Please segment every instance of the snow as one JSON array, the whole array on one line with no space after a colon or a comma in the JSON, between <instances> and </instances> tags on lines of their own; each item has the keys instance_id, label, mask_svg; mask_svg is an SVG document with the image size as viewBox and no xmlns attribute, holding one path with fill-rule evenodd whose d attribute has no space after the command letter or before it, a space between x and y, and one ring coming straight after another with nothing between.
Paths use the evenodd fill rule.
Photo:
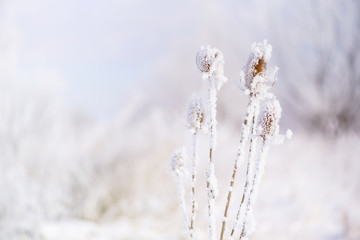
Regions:
<instances>
[{"instance_id":1,"label":"snow","mask_svg":"<svg viewBox=\"0 0 360 240\"><path fill-rule=\"evenodd\" d=\"M343 137L331 142L324 137L296 132L291 140L278 147L273 147L269 153L265 173L258 191L254 212L257 222L256 231L250 236L252 240L263 239L295 239L299 237L314 240L321 238L329 239L339 236L345 239L357 239L360 219L358 206L359 192L358 170L360 166L358 160L360 139L355 136ZM132 157L126 170L131 171L130 175L117 174L113 176L106 175L110 180L101 185L92 185L91 192L83 204L88 205L89 201L98 198L103 202L109 194L108 189L130 179L125 185L131 185L135 190L128 195L124 193L123 198L128 198L128 201L110 201L106 204L122 206L109 208L107 218L94 221L75 216L37 219L36 209L28 211L26 206L37 206L38 195L33 194L34 179L29 181L29 175L20 175L18 166L13 166L13 171L3 164L2 171L8 173L2 175L1 188L7 192L7 196L1 195L3 209L9 209L8 199L16 194L15 190L20 193L26 189L26 197L12 198L25 203L24 208L20 205L16 205L16 212L3 212L1 223L1 239L35 239L40 236L47 240L90 239L98 240L109 239L183 239L181 217L178 205L174 182L169 174L165 173L170 151L173 147L183 143L182 141L170 143L173 134L188 134L183 127L183 122L177 118L172 119L177 122L176 127L165 130L163 122L156 123L159 115L151 120L147 119L147 123L152 122L157 134L156 144L144 155L151 156L143 161L137 157ZM216 164L219 168L217 174L220 196L217 204L221 206L224 199L223 191L228 187L229 173L233 166L232 157L237 147L238 135L229 125L218 130L220 139L217 154L222 159ZM199 239L206 239L207 235L204 225L208 222L198 214L206 213L207 200L200 198L196 224L198 230L204 229L199 235ZM143 127L137 123L134 129L139 129L139 136L144 137L148 124ZM106 142L107 147L114 142L114 152L120 144L110 137ZM238 203L240 197L236 195L236 185L233 192L234 202ZM199 187L205 183L204 177L200 175L198 181ZM200 159L206 159L208 153L199 151ZM145 149L132 146L137 155ZM130 168L136 160L140 163L135 169ZM219 222L222 217L223 211L216 213ZM199 162L199 171L208 168ZM54 207L57 200L55 197L49 205ZM51 189L57 189L58 183L47 183L55 187ZM147 142L155 139L150 133ZM205 196L207 192L198 192L199 196ZM87 209L95 210L97 205L93 205ZM121 187L118 191L123 191L127 188ZM159 138L159 134L165 134L163 138ZM159 116L167 117L166 112ZM116 134L112 128L112 134ZM92 164L90 160L86 164Z\"/></svg>"},{"instance_id":2,"label":"snow","mask_svg":"<svg viewBox=\"0 0 360 240\"><path fill-rule=\"evenodd\" d=\"M65 219L54 222L47 222L40 226L38 230L40 239L59 240L84 240L82 239L91 240L104 240L123 239L136 240L138 239L161 240L178 239L171 235L171 231L165 232L164 225L153 219L144 217L143 219L130 221L125 218L120 219L107 223L100 224L85 220Z\"/></svg>"}]
</instances>

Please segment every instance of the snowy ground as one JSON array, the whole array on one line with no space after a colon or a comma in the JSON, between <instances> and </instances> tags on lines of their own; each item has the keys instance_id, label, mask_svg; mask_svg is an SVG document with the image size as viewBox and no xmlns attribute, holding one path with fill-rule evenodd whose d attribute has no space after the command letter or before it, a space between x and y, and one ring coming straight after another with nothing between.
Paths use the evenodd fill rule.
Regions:
<instances>
[{"instance_id":1,"label":"snowy ground","mask_svg":"<svg viewBox=\"0 0 360 240\"><path fill-rule=\"evenodd\" d=\"M331 141L319 136L295 133L294 138L280 146L274 147L270 153L255 209L255 217L258 223L257 229L250 239L314 239L345 239L354 240L360 238L360 211L358 203L360 196L358 176L360 172L360 164L358 160L360 139L356 137L343 137ZM128 168L132 176L127 180L128 175L100 175L102 183L93 184L87 188L87 194L76 208L67 208L63 214L57 213L52 216L36 201L44 201L43 197L35 195L16 195L7 197L21 197L14 202L21 203L25 206L10 207L11 202L4 202L6 198L2 197L1 239L42 239L46 240L121 239L183 239L181 217L178 208L174 181L166 170L172 148L181 144L179 140L172 140L165 133L157 142L152 144L150 150L142 149L143 153L148 163L143 162L139 156L134 155L130 161L147 165L136 169ZM224 195L232 163L237 141L237 134L230 129L222 128L219 132L219 137L223 142L215 156L218 166L218 174L220 181L220 196L217 206L219 217L223 210ZM62 199L55 195L54 189L62 185L62 181L45 184L31 178L37 176L23 175L25 178L16 191L34 193L29 188L43 188L43 194L49 198L47 204L54 208L62 206ZM206 236L205 226L206 218L200 216L196 225L202 228L202 237ZM200 205L200 211L206 212L205 192L199 191L203 196ZM133 190L127 190L120 182L127 181ZM114 196L114 191L124 191L124 195ZM4 211L4 207L12 209L17 212ZM201 184L204 179L199 178L199 188ZM240 181L234 190L241 187ZM140 152L136 148L128 151ZM7 194L16 194L13 190ZM235 195L236 200L240 197Z\"/></svg>"},{"instance_id":2,"label":"snowy ground","mask_svg":"<svg viewBox=\"0 0 360 240\"><path fill-rule=\"evenodd\" d=\"M255 209L255 217L258 223L257 229L250 239L296 239L345 239L354 240L360 238L360 211L358 203L360 199L360 183L358 179L360 164L356 156L360 153L357 147L360 143L360 138L344 138L335 142L326 142L321 137L299 136L282 146L277 148L271 153L266 170L266 174L261 185L260 194ZM133 219L124 217L114 220L109 223L98 223L76 220L62 220L58 222L50 222L40 225L39 235L46 239L52 240L63 239L75 240L88 239L181 239L182 228L179 214L171 214L162 218L153 216L150 210L142 217ZM156 199L161 202L170 200ZM174 189L169 189L169 193L173 193Z\"/></svg>"}]
</instances>

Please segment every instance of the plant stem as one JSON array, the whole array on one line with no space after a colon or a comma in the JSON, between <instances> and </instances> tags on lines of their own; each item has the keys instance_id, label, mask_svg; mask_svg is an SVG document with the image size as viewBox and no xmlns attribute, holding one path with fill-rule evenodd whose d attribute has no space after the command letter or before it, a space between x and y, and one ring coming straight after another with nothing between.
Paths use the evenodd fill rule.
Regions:
<instances>
[{"instance_id":1,"label":"plant stem","mask_svg":"<svg viewBox=\"0 0 360 240\"><path fill-rule=\"evenodd\" d=\"M190 229L188 217L186 213L185 194L184 187L181 174L178 172L176 172L177 184L178 191L179 197L179 201L180 209L182 214L184 227L188 230L190 237L191 240L192 238L192 233Z\"/></svg>"},{"instance_id":2,"label":"plant stem","mask_svg":"<svg viewBox=\"0 0 360 240\"><path fill-rule=\"evenodd\" d=\"M215 148L216 144L216 127L217 123L216 118L216 111L217 91L215 85L214 79L209 79L209 91L208 89L209 94L210 116L210 129L209 146L210 144L209 151L209 168L207 172L206 177L208 197L208 205L209 227L209 234L210 240L216 240L216 229L215 208L215 199L217 195L217 180L215 174L215 167L213 159L213 152Z\"/></svg>"},{"instance_id":3,"label":"plant stem","mask_svg":"<svg viewBox=\"0 0 360 240\"><path fill-rule=\"evenodd\" d=\"M190 239L194 239L195 238L194 233L194 223L196 215L195 214L197 202L196 204L195 194L195 190L196 178L197 173L196 169L198 161L198 138L197 133L196 131L193 135L193 148L192 175L191 198L192 206L191 217L190 226L190 230L192 234L192 238Z\"/></svg>"},{"instance_id":4,"label":"plant stem","mask_svg":"<svg viewBox=\"0 0 360 240\"><path fill-rule=\"evenodd\" d=\"M209 169L207 173L207 179L208 199L208 205L209 225L209 230L210 240L215 240L216 238L216 225L214 213L215 209L214 205L215 203L215 199L216 195L214 187L214 183L212 183L214 175L214 165L212 157L213 153L213 149L211 148L210 147L209 153L209 157L210 161L209 165Z\"/></svg>"},{"instance_id":5,"label":"plant stem","mask_svg":"<svg viewBox=\"0 0 360 240\"><path fill-rule=\"evenodd\" d=\"M254 203L257 193L263 174L265 165L265 161L269 148L269 144L266 140L266 138L263 138L263 139L260 152L259 160L257 166L252 183L252 187L249 196L247 203L245 215L244 220L242 226L242 230L240 236L240 240L244 237L246 237L247 233L245 232L246 222L246 218L251 208L251 207Z\"/></svg>"},{"instance_id":6,"label":"plant stem","mask_svg":"<svg viewBox=\"0 0 360 240\"><path fill-rule=\"evenodd\" d=\"M236 175L239 164L243 161L244 155L243 153L245 149L246 143L248 141L249 135L249 130L253 123L251 120L253 119L254 108L255 102L253 98L253 95L251 93L249 100L249 104L248 102L246 117L242 125L242 134L240 140L237 157L236 157L234 165L233 172L231 177L229 189L227 197L227 201L226 206L224 212L224 219L222 223L222 227L221 231L220 240L223 240L224 235L226 227L226 223L228 215L228 210L230 205L232 194L233 187L235 180Z\"/></svg>"},{"instance_id":7,"label":"plant stem","mask_svg":"<svg viewBox=\"0 0 360 240\"><path fill-rule=\"evenodd\" d=\"M239 206L235 222L231 231L230 236L231 237L233 236L240 221L241 222L243 221L242 220L244 212L244 204L245 200L248 196L250 191L249 186L251 179L253 176L253 170L254 160L256 152L255 153L257 142L255 138L255 142L251 136L250 140L249 147L248 161L246 175L246 179L243 193L240 205ZM251 133L253 135L255 135L256 131L255 123L257 122L259 107L259 103L258 99L254 99L253 101L255 102L254 107L254 113L252 118Z\"/></svg>"}]
</instances>

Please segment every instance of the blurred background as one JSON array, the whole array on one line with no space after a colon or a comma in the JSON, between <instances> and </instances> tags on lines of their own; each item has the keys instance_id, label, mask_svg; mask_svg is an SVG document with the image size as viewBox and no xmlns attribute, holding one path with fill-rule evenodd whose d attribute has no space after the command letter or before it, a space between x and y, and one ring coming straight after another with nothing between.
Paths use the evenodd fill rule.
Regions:
<instances>
[{"instance_id":1,"label":"blurred background","mask_svg":"<svg viewBox=\"0 0 360 240\"><path fill-rule=\"evenodd\" d=\"M191 147L191 137L185 126L186 102L193 92L207 92L195 63L195 57L200 45L209 45L219 48L225 56L225 73L229 80L218 95L219 146L215 155L220 191L217 207L220 220L223 210L225 195L240 135L240 128L248 98L237 88L240 70L246 64L251 44L267 39L274 48L270 65L279 67L278 80L273 89L283 108L281 124L282 132L291 127L294 137L283 145L273 147L270 153L255 209L257 229L250 239L298 239L351 240L360 239L360 27L360 2L356 0L249 1L187 0L182 1L108 0L103 1L55 0L0 0L0 239L86 240L99 239L185 239L177 199L174 178L166 171L172 150L182 146ZM196 225L201 231L201 239L206 239L206 217L199 215ZM202 155L200 169L206 164L207 137L201 136ZM231 212L235 213L240 197L235 195ZM240 195L243 182L240 176L235 188ZM202 171L197 187L202 189L205 184ZM206 203L201 201L198 211L206 213ZM205 192L199 191L200 201L205 200Z\"/></svg>"}]
</instances>

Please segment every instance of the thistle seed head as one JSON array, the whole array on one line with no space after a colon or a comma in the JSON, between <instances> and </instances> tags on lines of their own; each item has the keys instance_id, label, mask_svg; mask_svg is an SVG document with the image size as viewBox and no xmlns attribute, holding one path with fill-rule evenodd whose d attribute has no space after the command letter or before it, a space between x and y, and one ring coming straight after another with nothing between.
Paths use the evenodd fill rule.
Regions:
<instances>
[{"instance_id":1,"label":"thistle seed head","mask_svg":"<svg viewBox=\"0 0 360 240\"><path fill-rule=\"evenodd\" d=\"M269 62L271 55L272 47L268 44L266 40L265 39L263 43L255 43L252 45L252 49L249 57L248 62L242 71L240 75L240 80L243 85L244 89L248 89L248 90L252 91L254 87L256 88L258 84L254 86L252 86L253 81L256 76L261 76L264 80L262 81L265 81L265 75L267 67L267 63Z\"/></svg>"},{"instance_id":2,"label":"thistle seed head","mask_svg":"<svg viewBox=\"0 0 360 240\"><path fill-rule=\"evenodd\" d=\"M215 60L221 53L218 49L214 48L212 48L209 46L206 47L202 46L198 52L196 58L196 62L198 67L201 72L209 72Z\"/></svg>"},{"instance_id":3,"label":"thistle seed head","mask_svg":"<svg viewBox=\"0 0 360 240\"><path fill-rule=\"evenodd\" d=\"M188 128L194 133L198 132L198 131L203 129L205 124L204 117L205 119L205 112L201 97L199 95L195 94L190 98L188 105L187 122L187 124Z\"/></svg>"},{"instance_id":4,"label":"thistle seed head","mask_svg":"<svg viewBox=\"0 0 360 240\"><path fill-rule=\"evenodd\" d=\"M274 99L272 99L265 103L262 114L260 120L260 124L261 130L260 137L261 135L265 141L266 137L271 137L278 134L279 132L279 123L281 116L281 112L282 110L278 100Z\"/></svg>"},{"instance_id":5,"label":"thistle seed head","mask_svg":"<svg viewBox=\"0 0 360 240\"><path fill-rule=\"evenodd\" d=\"M275 132L274 123L275 123L275 119L273 113L269 112L264 112L263 117L262 115L262 120L261 124L263 131L263 135L268 135L273 136Z\"/></svg>"},{"instance_id":6,"label":"thistle seed head","mask_svg":"<svg viewBox=\"0 0 360 240\"><path fill-rule=\"evenodd\" d=\"M224 75L224 59L223 55L221 51L215 48L211 48L210 46L204 47L202 46L197 54L196 59L196 63L199 69L203 74L203 79L205 80L209 80L216 89L219 90L223 84L227 81L227 79Z\"/></svg>"},{"instance_id":7,"label":"thistle seed head","mask_svg":"<svg viewBox=\"0 0 360 240\"><path fill-rule=\"evenodd\" d=\"M183 173L185 170L185 161L187 157L186 152L184 148L183 148L175 150L172 154L171 159L169 166L170 171L176 172L179 173Z\"/></svg>"},{"instance_id":8,"label":"thistle seed head","mask_svg":"<svg viewBox=\"0 0 360 240\"><path fill-rule=\"evenodd\" d=\"M252 73L253 77L254 77L259 74L264 76L265 75L267 63L264 60L264 58L260 58L255 66L253 66L253 70Z\"/></svg>"}]
</instances>

